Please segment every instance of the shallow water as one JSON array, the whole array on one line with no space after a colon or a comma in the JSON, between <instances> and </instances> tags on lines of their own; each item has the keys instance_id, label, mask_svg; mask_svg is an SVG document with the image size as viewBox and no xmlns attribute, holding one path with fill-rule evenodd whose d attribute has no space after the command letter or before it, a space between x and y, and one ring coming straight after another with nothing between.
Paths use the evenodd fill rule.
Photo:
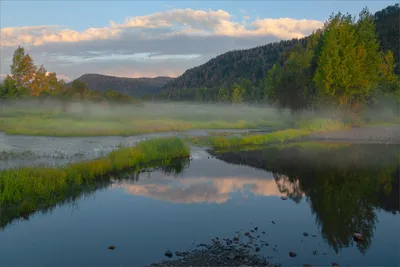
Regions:
<instances>
[{"instance_id":1,"label":"shallow water","mask_svg":"<svg viewBox=\"0 0 400 267\"><path fill-rule=\"evenodd\" d=\"M160 171L147 172L129 177L125 180L101 186L91 195L78 199L74 202L56 207L52 212L34 214L27 220L21 219L2 223L5 227L0 233L0 266L141 266L165 259L164 252L168 249L173 251L193 248L200 243L210 243L210 239L217 236L221 238L233 237L236 231L248 231L258 225L261 240L268 242L270 246L261 248L260 255L272 257L271 261L286 266L300 266L304 264L331 266L333 261L343 266L399 266L400 215L399 201L399 146L304 143L297 145L273 147L267 149L231 152L206 151L199 149L192 150L193 161L178 174L173 175ZM352 236L355 231L363 233L365 241L359 245L352 241ZM288 257L289 251L297 252L297 258ZM107 250L108 245L116 245L114 252ZM288 201L281 200L280 196L288 196ZM309 237L303 236L303 232L307 232Z\"/></svg>"},{"instance_id":2,"label":"shallow water","mask_svg":"<svg viewBox=\"0 0 400 267\"><path fill-rule=\"evenodd\" d=\"M200 129L183 132L164 132L147 134L123 137L119 136L79 137L55 137L39 136L17 135L8 135L0 131L0 169L28 166L60 166L72 162L97 158L117 149L119 145L131 146L140 141L154 138L163 137L178 136L182 137L189 136L203 136L207 135L211 132L216 133L221 133L240 134L252 132L266 132L272 129L265 128L256 130L252 129L228 129L204 130Z\"/></svg>"}]
</instances>

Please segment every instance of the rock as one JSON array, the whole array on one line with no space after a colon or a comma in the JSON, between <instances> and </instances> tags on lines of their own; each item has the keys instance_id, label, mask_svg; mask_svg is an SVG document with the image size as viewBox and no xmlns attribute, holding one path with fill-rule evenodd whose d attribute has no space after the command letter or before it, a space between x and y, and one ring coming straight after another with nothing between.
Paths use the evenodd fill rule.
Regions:
<instances>
[{"instance_id":1,"label":"rock","mask_svg":"<svg viewBox=\"0 0 400 267\"><path fill-rule=\"evenodd\" d=\"M315 249L313 252L313 255L316 255L317 253L317 251Z\"/></svg>"},{"instance_id":2,"label":"rock","mask_svg":"<svg viewBox=\"0 0 400 267\"><path fill-rule=\"evenodd\" d=\"M310 235L308 233L304 232L303 231L303 236L308 237Z\"/></svg>"},{"instance_id":3,"label":"rock","mask_svg":"<svg viewBox=\"0 0 400 267\"><path fill-rule=\"evenodd\" d=\"M359 242L364 241L364 239L362 235L363 234L358 233L354 233L353 237L354 241Z\"/></svg>"},{"instance_id":4,"label":"rock","mask_svg":"<svg viewBox=\"0 0 400 267\"><path fill-rule=\"evenodd\" d=\"M312 265L310 264L304 264L303 267L312 267Z\"/></svg>"},{"instance_id":5,"label":"rock","mask_svg":"<svg viewBox=\"0 0 400 267\"><path fill-rule=\"evenodd\" d=\"M297 254L293 252L289 252L289 256L292 257L296 257L297 255Z\"/></svg>"},{"instance_id":6,"label":"rock","mask_svg":"<svg viewBox=\"0 0 400 267\"><path fill-rule=\"evenodd\" d=\"M273 222L272 220L272 224L275 224L274 220Z\"/></svg>"},{"instance_id":7,"label":"rock","mask_svg":"<svg viewBox=\"0 0 400 267\"><path fill-rule=\"evenodd\" d=\"M266 232L264 231L262 231L262 234L266 234Z\"/></svg>"},{"instance_id":8,"label":"rock","mask_svg":"<svg viewBox=\"0 0 400 267\"><path fill-rule=\"evenodd\" d=\"M116 247L112 245L107 248L110 250L114 250Z\"/></svg>"},{"instance_id":9,"label":"rock","mask_svg":"<svg viewBox=\"0 0 400 267\"><path fill-rule=\"evenodd\" d=\"M257 231L258 231L258 227L255 227L254 230Z\"/></svg>"},{"instance_id":10,"label":"rock","mask_svg":"<svg viewBox=\"0 0 400 267\"><path fill-rule=\"evenodd\" d=\"M250 232L254 233L256 231L252 230Z\"/></svg>"},{"instance_id":11,"label":"rock","mask_svg":"<svg viewBox=\"0 0 400 267\"><path fill-rule=\"evenodd\" d=\"M233 239L233 241L237 241L238 243L239 239L239 234L237 237L236 235Z\"/></svg>"},{"instance_id":12,"label":"rock","mask_svg":"<svg viewBox=\"0 0 400 267\"><path fill-rule=\"evenodd\" d=\"M249 232L245 232L244 234L245 236L249 236L251 234Z\"/></svg>"},{"instance_id":13,"label":"rock","mask_svg":"<svg viewBox=\"0 0 400 267\"><path fill-rule=\"evenodd\" d=\"M283 200L287 200L287 197L285 196L281 196L282 201Z\"/></svg>"},{"instance_id":14,"label":"rock","mask_svg":"<svg viewBox=\"0 0 400 267\"><path fill-rule=\"evenodd\" d=\"M317 236L315 235L310 235L315 238Z\"/></svg>"},{"instance_id":15,"label":"rock","mask_svg":"<svg viewBox=\"0 0 400 267\"><path fill-rule=\"evenodd\" d=\"M168 250L165 252L165 256L169 257L170 259L173 255L173 253L169 250Z\"/></svg>"},{"instance_id":16,"label":"rock","mask_svg":"<svg viewBox=\"0 0 400 267\"><path fill-rule=\"evenodd\" d=\"M339 267L339 264L338 264L334 262L332 264L333 267Z\"/></svg>"},{"instance_id":17,"label":"rock","mask_svg":"<svg viewBox=\"0 0 400 267\"><path fill-rule=\"evenodd\" d=\"M260 238L260 235L258 235L257 238Z\"/></svg>"},{"instance_id":18,"label":"rock","mask_svg":"<svg viewBox=\"0 0 400 267\"><path fill-rule=\"evenodd\" d=\"M228 253L228 257L227 255L228 259L234 260L232 259L234 259L238 256L234 253L230 253L229 255Z\"/></svg>"},{"instance_id":19,"label":"rock","mask_svg":"<svg viewBox=\"0 0 400 267\"><path fill-rule=\"evenodd\" d=\"M259 246L258 248L257 246L255 250L257 251L255 252L257 252L261 251L260 250Z\"/></svg>"},{"instance_id":20,"label":"rock","mask_svg":"<svg viewBox=\"0 0 400 267\"><path fill-rule=\"evenodd\" d=\"M175 254L177 257L182 257L183 256L183 252L176 251Z\"/></svg>"}]
</instances>

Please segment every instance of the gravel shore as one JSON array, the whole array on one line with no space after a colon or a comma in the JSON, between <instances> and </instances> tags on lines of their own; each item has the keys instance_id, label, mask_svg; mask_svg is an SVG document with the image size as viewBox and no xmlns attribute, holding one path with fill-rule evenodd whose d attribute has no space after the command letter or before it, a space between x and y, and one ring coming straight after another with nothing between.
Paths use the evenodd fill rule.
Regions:
<instances>
[{"instance_id":1,"label":"gravel shore","mask_svg":"<svg viewBox=\"0 0 400 267\"><path fill-rule=\"evenodd\" d=\"M400 126L365 126L367 127L354 128L350 130L331 132L327 133L313 134L309 138L313 140L323 140L354 141L379 142L392 143L396 143L400 144Z\"/></svg>"},{"instance_id":2,"label":"gravel shore","mask_svg":"<svg viewBox=\"0 0 400 267\"><path fill-rule=\"evenodd\" d=\"M271 264L269 261L272 257L267 258L263 257L259 254L261 250L271 249L277 251L278 247L274 244L269 244L263 240L266 233L256 227L247 232L238 232L230 238L221 239L216 237L211 240L211 244L199 244L195 249L182 252L178 251L174 252L167 250L164 255L170 259L148 265L147 267L186 267L190 266L194 267L201 266L225 266L256 267L270 267L281 266L278 264ZM290 252L292 257L296 256L295 252Z\"/></svg>"}]
</instances>

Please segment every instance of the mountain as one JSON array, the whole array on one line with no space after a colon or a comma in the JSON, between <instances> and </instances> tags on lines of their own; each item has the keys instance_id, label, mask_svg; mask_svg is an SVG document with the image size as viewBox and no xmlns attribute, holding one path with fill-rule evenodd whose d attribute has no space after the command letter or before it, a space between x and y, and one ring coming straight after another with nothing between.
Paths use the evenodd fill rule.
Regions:
<instances>
[{"instance_id":1,"label":"mountain","mask_svg":"<svg viewBox=\"0 0 400 267\"><path fill-rule=\"evenodd\" d=\"M297 43L305 41L305 39L294 39L282 41L244 50L236 50L225 53L214 58L202 65L187 70L180 76L168 82L163 89L167 91L189 88L196 88L205 87L210 88L224 84L229 86L243 77L247 78L253 83L265 77L267 72L280 58L283 53L288 51Z\"/></svg>"},{"instance_id":2,"label":"mountain","mask_svg":"<svg viewBox=\"0 0 400 267\"><path fill-rule=\"evenodd\" d=\"M77 80L85 82L90 90L103 92L109 89L110 90L134 97L141 97L146 95L155 94L161 91L163 86L174 78L168 77L142 78L128 78L111 76L96 74L85 74L80 77L75 80Z\"/></svg>"},{"instance_id":3,"label":"mountain","mask_svg":"<svg viewBox=\"0 0 400 267\"><path fill-rule=\"evenodd\" d=\"M254 85L261 79L265 77L268 71L277 61L281 60L290 49L300 42L304 45L306 38L300 39L295 39L282 41L244 50L231 51L218 56L199 66L188 70L180 76L168 82L163 88L163 94L167 95L168 92L179 91L184 89L207 88L214 88L223 85L231 85L242 78L248 78ZM400 38L399 31L399 22L400 9L398 3L375 13L376 32L381 45L381 49L385 51L389 49L394 53L395 61L397 65L396 73L400 75L399 52L399 42Z\"/></svg>"}]
</instances>

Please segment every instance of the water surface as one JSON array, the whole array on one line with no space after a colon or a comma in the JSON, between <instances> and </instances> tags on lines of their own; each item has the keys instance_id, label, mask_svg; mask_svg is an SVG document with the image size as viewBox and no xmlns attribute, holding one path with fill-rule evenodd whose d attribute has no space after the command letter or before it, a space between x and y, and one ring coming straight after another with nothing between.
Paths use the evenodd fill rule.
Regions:
<instances>
[{"instance_id":1,"label":"water surface","mask_svg":"<svg viewBox=\"0 0 400 267\"><path fill-rule=\"evenodd\" d=\"M300 266L307 264L331 266L333 261L343 266L399 266L400 219L399 212L399 146L387 145L301 143L288 146L280 146L242 151L206 151L198 148L192 151L193 160L176 168L174 172L164 169L128 175L117 182L103 184L84 192L84 197L77 196L51 210L37 213L25 219L8 217L3 213L1 224L4 228L0 233L0 266L141 266L165 259L164 252L168 249L173 251L193 248L200 243L210 243L210 239L217 236L221 238L233 237L236 231L247 231L258 225L261 238L271 245L261 249L260 254L286 266ZM354 243L352 239L353 232L361 232L366 240L362 243ZM288 256L289 251L297 252L297 257L292 258ZM116 251L107 250L108 245L116 245ZM288 200L282 200L280 196L287 196ZM309 237L303 236L303 232L307 232Z\"/></svg>"}]
</instances>

